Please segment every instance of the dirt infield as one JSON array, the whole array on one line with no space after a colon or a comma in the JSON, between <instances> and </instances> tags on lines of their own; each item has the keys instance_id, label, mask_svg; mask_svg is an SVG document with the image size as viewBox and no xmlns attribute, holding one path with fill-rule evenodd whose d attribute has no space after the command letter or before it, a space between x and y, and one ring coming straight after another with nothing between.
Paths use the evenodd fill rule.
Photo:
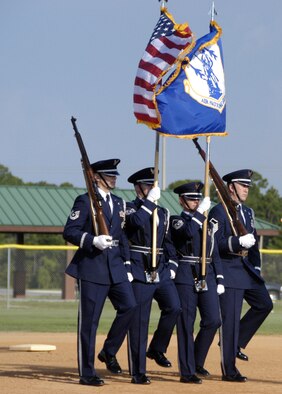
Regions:
<instances>
[{"instance_id":1,"label":"dirt infield","mask_svg":"<svg viewBox=\"0 0 282 394\"><path fill-rule=\"evenodd\" d=\"M111 375L100 361L96 362L97 373L104 379L106 384L101 387L91 387L78 385L76 357L76 334L61 333L4 333L0 332L0 389L2 394L18 393L23 394L52 394L92 393L98 391L102 394L109 393L138 393L151 392L155 394L162 393L220 393L282 393L282 336L256 336L248 347L249 362L238 361L238 369L249 378L247 383L236 383L222 382L219 363L219 350L215 340L208 356L206 367L211 373L211 377L204 380L203 385L180 384L177 366L176 337L172 339L167 355L173 364L172 368L165 369L157 366L154 361L148 359L147 366L148 374L151 378L152 384L148 386L139 386L131 384L127 366L126 343L122 347L118 355L118 360L125 371L119 376ZM51 352L27 352L9 351L9 345L30 344L49 344L56 345L56 350ZM97 349L99 351L104 340L104 336L98 336Z\"/></svg>"}]
</instances>

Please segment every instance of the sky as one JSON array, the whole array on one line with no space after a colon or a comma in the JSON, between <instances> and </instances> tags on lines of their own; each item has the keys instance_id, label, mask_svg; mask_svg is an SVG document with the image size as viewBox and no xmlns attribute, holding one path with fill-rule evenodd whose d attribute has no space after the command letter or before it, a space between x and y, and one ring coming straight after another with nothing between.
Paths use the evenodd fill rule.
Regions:
<instances>
[{"instance_id":1,"label":"sky","mask_svg":"<svg viewBox=\"0 0 282 394\"><path fill-rule=\"evenodd\" d=\"M160 15L160 3L156 0L23 0L0 0L0 66L1 78L0 101L1 125L0 163L8 168L11 173L26 182L37 182L44 181L58 185L67 181L78 187L85 187L80 161L80 155L70 120L72 116L77 117L77 125L87 150L90 162L111 158L121 158L117 186L121 188L132 188L126 179L134 172L144 167L153 166L155 157L155 131L137 123L133 113L133 86L138 64ZM220 175L239 169L250 168L261 174L282 196L281 113L282 76L281 72L282 0L239 0L235 1L215 0L216 20L223 29L222 39L225 68L227 103L227 137L211 137L210 159ZM177 180L190 179L204 179L204 164L191 139L165 138L165 155L160 152L160 185L165 186ZM188 23L197 39L209 31L211 0L168 0L167 7L177 23ZM205 149L205 138L201 136L199 141Z\"/></svg>"}]
</instances>

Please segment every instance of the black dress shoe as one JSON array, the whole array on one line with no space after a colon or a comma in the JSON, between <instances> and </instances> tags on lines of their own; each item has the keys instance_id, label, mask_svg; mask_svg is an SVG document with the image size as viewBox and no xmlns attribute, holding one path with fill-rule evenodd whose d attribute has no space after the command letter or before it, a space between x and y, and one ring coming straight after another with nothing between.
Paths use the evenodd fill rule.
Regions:
<instances>
[{"instance_id":1,"label":"black dress shoe","mask_svg":"<svg viewBox=\"0 0 282 394\"><path fill-rule=\"evenodd\" d=\"M248 356L246 354L242 353L240 348L239 348L236 355L237 358L244 361L248 361Z\"/></svg>"},{"instance_id":2,"label":"black dress shoe","mask_svg":"<svg viewBox=\"0 0 282 394\"><path fill-rule=\"evenodd\" d=\"M210 373L204 368L200 366L196 366L196 373L201 375L204 376L210 376Z\"/></svg>"},{"instance_id":3,"label":"black dress shoe","mask_svg":"<svg viewBox=\"0 0 282 394\"><path fill-rule=\"evenodd\" d=\"M138 384L150 384L151 382L149 378L144 374L140 374L138 375L134 375L132 378L131 383Z\"/></svg>"},{"instance_id":4,"label":"black dress shoe","mask_svg":"<svg viewBox=\"0 0 282 394\"><path fill-rule=\"evenodd\" d=\"M237 374L233 375L223 375L222 378L223 381L234 382L238 382L240 383L245 382L247 381L247 377L243 376L238 372Z\"/></svg>"},{"instance_id":5,"label":"black dress shoe","mask_svg":"<svg viewBox=\"0 0 282 394\"><path fill-rule=\"evenodd\" d=\"M96 386L100 386L104 385L104 381L100 378L98 376L95 376L91 377L80 377L79 384L85 385Z\"/></svg>"},{"instance_id":6,"label":"black dress shoe","mask_svg":"<svg viewBox=\"0 0 282 394\"><path fill-rule=\"evenodd\" d=\"M146 355L149 359L153 359L159 365L163 367L171 367L171 363L165 356L162 352L156 351L149 348L146 354Z\"/></svg>"},{"instance_id":7,"label":"black dress shoe","mask_svg":"<svg viewBox=\"0 0 282 394\"><path fill-rule=\"evenodd\" d=\"M195 375L191 375L187 376L181 376L180 378L180 382L185 383L200 384L202 383L202 379L199 378Z\"/></svg>"},{"instance_id":8,"label":"black dress shoe","mask_svg":"<svg viewBox=\"0 0 282 394\"><path fill-rule=\"evenodd\" d=\"M111 372L115 374L119 374L122 373L122 370L115 356L111 356L107 354L103 349L98 355L98 359L106 364L107 369Z\"/></svg>"}]
</instances>

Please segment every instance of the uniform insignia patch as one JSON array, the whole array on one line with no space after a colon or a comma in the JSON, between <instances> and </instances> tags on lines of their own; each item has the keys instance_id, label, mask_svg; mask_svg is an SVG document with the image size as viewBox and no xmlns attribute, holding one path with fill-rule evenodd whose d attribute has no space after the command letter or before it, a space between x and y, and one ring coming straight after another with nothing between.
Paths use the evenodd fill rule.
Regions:
<instances>
[{"instance_id":1,"label":"uniform insignia patch","mask_svg":"<svg viewBox=\"0 0 282 394\"><path fill-rule=\"evenodd\" d=\"M129 215L137 211L133 208L130 208L126 210L126 215Z\"/></svg>"},{"instance_id":2,"label":"uniform insignia patch","mask_svg":"<svg viewBox=\"0 0 282 394\"><path fill-rule=\"evenodd\" d=\"M176 219L172 221L172 227L177 230L180 228L184 225L184 221L181 219Z\"/></svg>"},{"instance_id":3,"label":"uniform insignia patch","mask_svg":"<svg viewBox=\"0 0 282 394\"><path fill-rule=\"evenodd\" d=\"M218 221L216 219L212 218L210 221L210 222L212 226L213 231L214 235L218 230L218 226L219 228L218 223Z\"/></svg>"},{"instance_id":4,"label":"uniform insignia patch","mask_svg":"<svg viewBox=\"0 0 282 394\"><path fill-rule=\"evenodd\" d=\"M69 218L72 220L74 220L78 219L80 215L80 211L71 211Z\"/></svg>"}]
</instances>

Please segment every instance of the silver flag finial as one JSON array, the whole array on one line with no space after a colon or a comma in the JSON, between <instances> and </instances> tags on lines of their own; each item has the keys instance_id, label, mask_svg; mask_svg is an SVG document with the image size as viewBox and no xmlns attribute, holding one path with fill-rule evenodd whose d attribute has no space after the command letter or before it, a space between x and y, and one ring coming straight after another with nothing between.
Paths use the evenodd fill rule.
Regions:
<instances>
[{"instance_id":1,"label":"silver flag finial","mask_svg":"<svg viewBox=\"0 0 282 394\"><path fill-rule=\"evenodd\" d=\"M212 1L212 5L210 10L209 13L211 16L211 21L215 21L214 20L215 15L217 15L217 12L215 8L214 1Z\"/></svg>"},{"instance_id":2,"label":"silver flag finial","mask_svg":"<svg viewBox=\"0 0 282 394\"><path fill-rule=\"evenodd\" d=\"M161 1L161 8L165 7L165 2L166 4L168 0L159 0L160 3Z\"/></svg>"}]
</instances>

